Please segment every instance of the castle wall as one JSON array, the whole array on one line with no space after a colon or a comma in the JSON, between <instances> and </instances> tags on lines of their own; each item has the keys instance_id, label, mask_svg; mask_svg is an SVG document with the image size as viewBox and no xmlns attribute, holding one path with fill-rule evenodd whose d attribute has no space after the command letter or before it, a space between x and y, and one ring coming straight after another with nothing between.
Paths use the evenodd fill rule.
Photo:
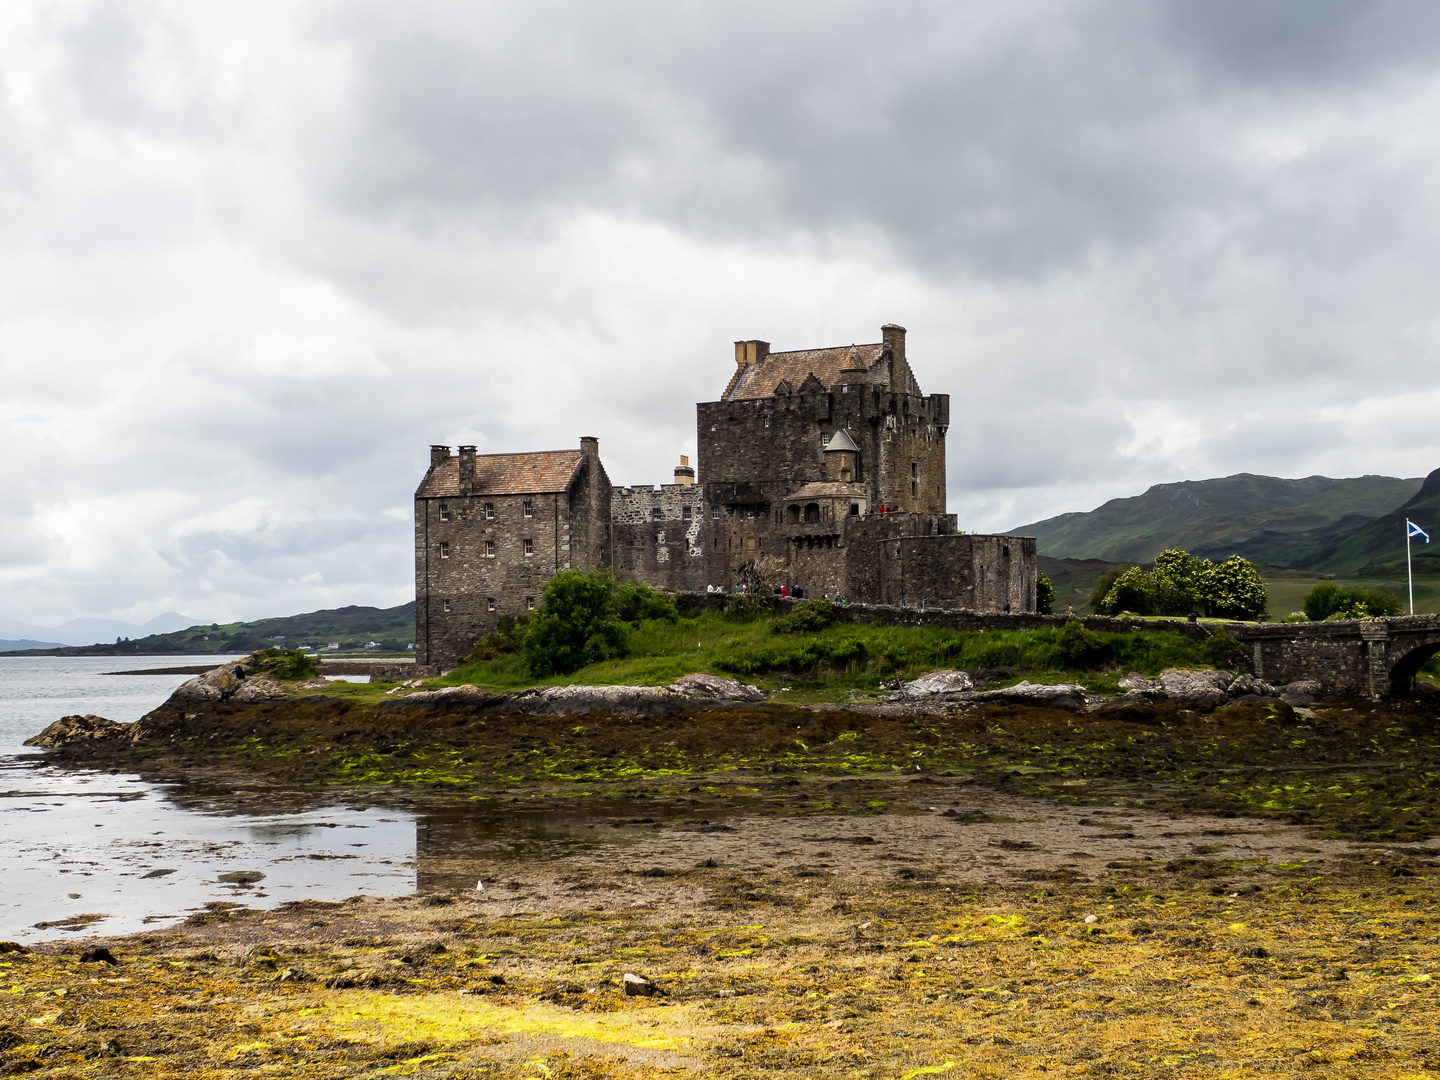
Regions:
<instances>
[{"instance_id":1,"label":"castle wall","mask_svg":"<svg viewBox=\"0 0 1440 1080\"><path fill-rule=\"evenodd\" d=\"M704 592L706 584L703 539L705 508L702 489L698 486L670 484L659 487L613 488L611 494L613 569L616 577L678 592Z\"/></svg>"}]
</instances>

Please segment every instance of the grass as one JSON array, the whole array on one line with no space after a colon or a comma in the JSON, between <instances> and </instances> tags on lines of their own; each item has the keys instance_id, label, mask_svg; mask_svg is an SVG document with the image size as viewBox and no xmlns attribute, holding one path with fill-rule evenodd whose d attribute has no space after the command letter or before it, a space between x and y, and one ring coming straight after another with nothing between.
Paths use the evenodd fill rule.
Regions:
<instances>
[{"instance_id":1,"label":"grass","mask_svg":"<svg viewBox=\"0 0 1440 1080\"><path fill-rule=\"evenodd\" d=\"M1078 681L1090 690L1116 692L1118 677L1131 670L1153 675L1168 667L1213 667L1233 659L1214 647L1172 632L1096 633L1056 629L964 632L865 625L833 625L812 633L780 633L774 615L744 621L708 611L675 623L647 620L630 632L630 656L589 665L571 674L535 680L517 653L462 666L426 687L469 684L500 695L535 686L594 685L666 686L687 673L706 672L742 679L773 691L784 689L794 704L838 702L891 689L897 677L910 679L935 668L981 669L1012 668L1017 670L994 684L1003 685L1023 677L1042 682ZM368 684L333 684L325 693L360 702L384 700L397 685L394 681Z\"/></svg>"}]
</instances>

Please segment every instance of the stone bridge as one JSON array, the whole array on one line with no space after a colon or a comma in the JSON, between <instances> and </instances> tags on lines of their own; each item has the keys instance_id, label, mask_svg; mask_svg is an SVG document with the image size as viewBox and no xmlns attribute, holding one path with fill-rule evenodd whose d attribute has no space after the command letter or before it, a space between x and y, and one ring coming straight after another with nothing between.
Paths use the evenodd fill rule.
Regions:
<instances>
[{"instance_id":1,"label":"stone bridge","mask_svg":"<svg viewBox=\"0 0 1440 1080\"><path fill-rule=\"evenodd\" d=\"M1256 676L1276 686L1299 680L1316 680L1323 685L1378 698L1411 692L1417 672L1440 648L1440 615L1421 615L1364 620L1265 624L1233 624L1224 628L1230 635L1252 647L1252 670Z\"/></svg>"}]
</instances>

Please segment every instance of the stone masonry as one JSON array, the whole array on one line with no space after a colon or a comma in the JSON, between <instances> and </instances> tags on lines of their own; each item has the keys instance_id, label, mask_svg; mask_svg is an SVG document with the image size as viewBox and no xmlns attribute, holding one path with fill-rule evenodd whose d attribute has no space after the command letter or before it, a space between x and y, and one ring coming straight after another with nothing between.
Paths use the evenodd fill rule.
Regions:
<instances>
[{"instance_id":1,"label":"stone masonry","mask_svg":"<svg viewBox=\"0 0 1440 1080\"><path fill-rule=\"evenodd\" d=\"M611 568L618 577L678 592L732 591L746 566L767 557L779 567L781 583L811 595L840 595L857 602L931 606L1016 614L1035 611L1037 566L1034 538L962 535L945 507L945 438L950 422L949 396L922 392L907 359L904 328L889 323L877 343L779 352L760 339L735 342L735 370L720 400L697 405L698 471L683 458L670 485L611 487L593 438L581 438L581 450L476 456L475 447L432 447L430 467L416 494L417 663L428 667L450 665L505 614L521 614L537 602L549 577L563 569Z\"/></svg>"}]
</instances>

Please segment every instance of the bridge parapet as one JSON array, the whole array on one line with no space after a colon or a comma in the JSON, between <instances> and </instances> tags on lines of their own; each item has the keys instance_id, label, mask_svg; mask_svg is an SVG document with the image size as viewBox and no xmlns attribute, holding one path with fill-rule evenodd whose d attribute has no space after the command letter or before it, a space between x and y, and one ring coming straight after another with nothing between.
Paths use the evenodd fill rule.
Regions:
<instances>
[{"instance_id":1,"label":"bridge parapet","mask_svg":"<svg viewBox=\"0 0 1440 1080\"><path fill-rule=\"evenodd\" d=\"M1415 676L1426 661L1440 649L1440 614L1377 619L1275 624L1236 624L1227 628L1232 636L1252 647L1252 674L1275 685L1301 680L1315 680L1325 686L1378 698L1413 690Z\"/></svg>"}]
</instances>

